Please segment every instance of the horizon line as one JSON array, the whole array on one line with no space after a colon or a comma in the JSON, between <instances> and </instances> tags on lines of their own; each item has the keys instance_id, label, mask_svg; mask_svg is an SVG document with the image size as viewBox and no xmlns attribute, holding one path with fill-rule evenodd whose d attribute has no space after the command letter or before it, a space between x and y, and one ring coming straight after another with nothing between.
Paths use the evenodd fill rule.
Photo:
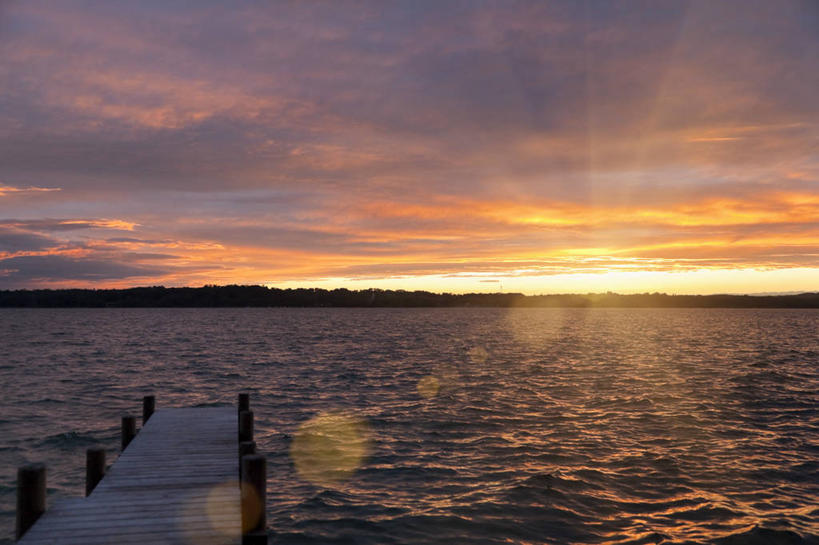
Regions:
<instances>
[{"instance_id":1,"label":"horizon line","mask_svg":"<svg viewBox=\"0 0 819 545\"><path fill-rule=\"evenodd\" d=\"M781 297L807 295L819 295L819 289L806 291L758 292L722 292L700 293L675 293L652 291L625 293L611 291L579 292L553 292L530 294L512 291L505 291L479 292L473 291L455 292L405 289L399 288L395 289L375 288L350 289L343 287L337 287L331 289L311 286L291 287L284 288L265 284L204 284L197 286L140 285L136 286L112 288L64 287L53 288L47 287L0 288L0 292L71 291L124 291L140 289L196 289L237 287L242 288L264 288L270 290L290 291L309 290L329 292L338 291L346 291L355 293L370 292L393 292L422 293L434 295L454 295L458 296L475 295L500 295L526 297L572 296L619 296L623 297L634 296L699 297L730 296L771 297Z\"/></svg>"}]
</instances>

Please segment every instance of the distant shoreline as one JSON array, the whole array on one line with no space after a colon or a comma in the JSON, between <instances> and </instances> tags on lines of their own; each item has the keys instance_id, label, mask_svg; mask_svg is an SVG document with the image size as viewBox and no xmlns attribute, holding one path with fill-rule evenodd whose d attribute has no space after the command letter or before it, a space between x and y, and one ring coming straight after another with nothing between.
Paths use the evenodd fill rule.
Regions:
<instances>
[{"instance_id":1,"label":"distant shoreline","mask_svg":"<svg viewBox=\"0 0 819 545\"><path fill-rule=\"evenodd\" d=\"M525 295L517 293L478 293L458 294L376 289L355 291L344 289L329 290L308 288L290 289L268 288L264 286L231 286L179 287L144 287L117 289L0 290L0 308L192 308L233 307L305 307L401 308L485 307L562 308L819 308L819 293L807 293L788 295L671 295L660 293L651 293L622 295L614 293L586 294Z\"/></svg>"}]
</instances>

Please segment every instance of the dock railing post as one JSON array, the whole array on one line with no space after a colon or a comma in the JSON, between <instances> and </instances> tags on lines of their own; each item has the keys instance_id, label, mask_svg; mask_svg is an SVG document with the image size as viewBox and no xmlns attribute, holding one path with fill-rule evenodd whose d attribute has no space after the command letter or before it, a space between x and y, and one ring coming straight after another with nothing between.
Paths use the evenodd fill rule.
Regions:
<instances>
[{"instance_id":1,"label":"dock railing post","mask_svg":"<svg viewBox=\"0 0 819 545\"><path fill-rule=\"evenodd\" d=\"M154 395L143 396L143 428L148 420L154 412L155 410L156 399Z\"/></svg>"},{"instance_id":2,"label":"dock railing post","mask_svg":"<svg viewBox=\"0 0 819 545\"><path fill-rule=\"evenodd\" d=\"M241 461L242 473L241 501L243 537L242 541L243 545L267 545L266 516L266 458L262 455L252 454L243 456Z\"/></svg>"},{"instance_id":3,"label":"dock railing post","mask_svg":"<svg viewBox=\"0 0 819 545\"><path fill-rule=\"evenodd\" d=\"M253 441L254 429L254 421L253 423L254 416L252 411L245 410L239 413L239 430L238 439L239 443L249 441Z\"/></svg>"},{"instance_id":4,"label":"dock railing post","mask_svg":"<svg viewBox=\"0 0 819 545\"><path fill-rule=\"evenodd\" d=\"M42 464L32 464L18 468L16 526L15 530L16 540L20 540L46 509L46 467Z\"/></svg>"},{"instance_id":5,"label":"dock railing post","mask_svg":"<svg viewBox=\"0 0 819 545\"><path fill-rule=\"evenodd\" d=\"M249 393L238 393L238 414L240 415L242 411L250 411L249 400Z\"/></svg>"},{"instance_id":6,"label":"dock railing post","mask_svg":"<svg viewBox=\"0 0 819 545\"><path fill-rule=\"evenodd\" d=\"M256 445L255 441L245 441L239 443L239 479L241 482L242 468L242 458L247 455L256 454Z\"/></svg>"},{"instance_id":7,"label":"dock railing post","mask_svg":"<svg viewBox=\"0 0 819 545\"><path fill-rule=\"evenodd\" d=\"M85 493L86 497L90 495L93 490L104 476L106 459L105 449L96 447L86 449L86 486Z\"/></svg>"},{"instance_id":8,"label":"dock railing post","mask_svg":"<svg viewBox=\"0 0 819 545\"><path fill-rule=\"evenodd\" d=\"M136 417L130 415L122 416L121 435L121 450L123 452L136 435Z\"/></svg>"}]
</instances>

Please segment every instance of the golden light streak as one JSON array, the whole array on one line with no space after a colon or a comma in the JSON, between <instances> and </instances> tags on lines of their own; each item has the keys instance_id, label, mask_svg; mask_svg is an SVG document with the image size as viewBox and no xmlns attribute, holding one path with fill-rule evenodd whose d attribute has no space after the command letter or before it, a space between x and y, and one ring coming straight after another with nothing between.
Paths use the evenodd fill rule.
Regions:
<instances>
[{"instance_id":1,"label":"golden light streak","mask_svg":"<svg viewBox=\"0 0 819 545\"><path fill-rule=\"evenodd\" d=\"M812 193L768 192L745 199L724 197L703 199L693 202L662 206L608 205L589 205L566 202L548 201L524 203L505 201L481 201L466 199L450 199L430 204L378 202L361 205L359 212L362 217L391 218L413 218L417 220L452 220L465 219L488 220L501 225L525 225L555 227L603 228L619 225L662 225L688 227L699 226L726 226L813 222L819 215L819 197ZM436 234L443 240L456 234L468 233L466 229L457 226L445 227ZM388 231L381 236L389 236L395 234Z\"/></svg>"},{"instance_id":2,"label":"golden light streak","mask_svg":"<svg viewBox=\"0 0 819 545\"><path fill-rule=\"evenodd\" d=\"M713 142L723 142L743 140L743 137L698 137L696 138L690 138L686 141L691 142L706 142L704 143Z\"/></svg>"},{"instance_id":3,"label":"golden light streak","mask_svg":"<svg viewBox=\"0 0 819 545\"><path fill-rule=\"evenodd\" d=\"M26 187L17 187L5 185L0 185L0 197L5 196L11 194L30 193L45 192L50 192L61 191L61 188L55 188L33 187L34 186Z\"/></svg>"},{"instance_id":4,"label":"golden light streak","mask_svg":"<svg viewBox=\"0 0 819 545\"><path fill-rule=\"evenodd\" d=\"M114 219L97 219L95 220L65 220L60 222L61 225L79 225L100 228L120 230L133 231L139 224L122 220Z\"/></svg>"}]
</instances>

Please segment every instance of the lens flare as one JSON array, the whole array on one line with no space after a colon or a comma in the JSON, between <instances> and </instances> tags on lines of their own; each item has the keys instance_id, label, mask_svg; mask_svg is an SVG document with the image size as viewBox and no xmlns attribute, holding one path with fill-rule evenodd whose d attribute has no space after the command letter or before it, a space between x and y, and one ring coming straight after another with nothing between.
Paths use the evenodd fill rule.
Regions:
<instances>
[{"instance_id":1,"label":"lens flare","mask_svg":"<svg viewBox=\"0 0 819 545\"><path fill-rule=\"evenodd\" d=\"M417 387L418 392L423 398L428 399L436 396L440 389L440 382L437 377L430 375L419 380Z\"/></svg>"},{"instance_id":2,"label":"lens flare","mask_svg":"<svg viewBox=\"0 0 819 545\"><path fill-rule=\"evenodd\" d=\"M264 507L263 503L256 490L252 485L242 482L241 487L242 521L242 530L243 534L248 531L256 527L257 523L262 515L262 511Z\"/></svg>"},{"instance_id":3,"label":"lens flare","mask_svg":"<svg viewBox=\"0 0 819 545\"><path fill-rule=\"evenodd\" d=\"M485 363L489 357L489 353L484 347L480 346L475 346L470 349L467 354L469 358L473 364L481 365Z\"/></svg>"},{"instance_id":4,"label":"lens flare","mask_svg":"<svg viewBox=\"0 0 819 545\"><path fill-rule=\"evenodd\" d=\"M225 538L241 535L241 529L238 522L240 518L240 489L238 481L229 481L212 486L205 497L191 497L180 510L178 520L186 542L206 545L224 542ZM257 498L255 505L256 521L261 511L261 503Z\"/></svg>"},{"instance_id":5,"label":"lens flare","mask_svg":"<svg viewBox=\"0 0 819 545\"><path fill-rule=\"evenodd\" d=\"M369 454L371 445L369 425L363 419L342 411L330 411L319 414L302 424L294 437L290 447L290 455L296 470L300 477L316 485L332 487L348 479L361 465Z\"/></svg>"}]
</instances>

